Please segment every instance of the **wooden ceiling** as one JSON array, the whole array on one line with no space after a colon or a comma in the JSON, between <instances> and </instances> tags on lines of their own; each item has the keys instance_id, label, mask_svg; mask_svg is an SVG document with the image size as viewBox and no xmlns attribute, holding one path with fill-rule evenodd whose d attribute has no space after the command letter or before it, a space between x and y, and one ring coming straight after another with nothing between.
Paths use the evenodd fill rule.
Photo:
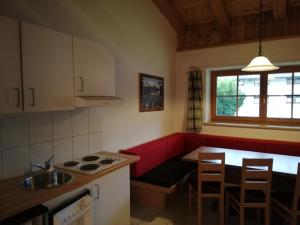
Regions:
<instances>
[{"instance_id":1,"label":"wooden ceiling","mask_svg":"<svg viewBox=\"0 0 300 225\"><path fill-rule=\"evenodd\" d=\"M184 50L208 47L221 45L238 43L257 40L258 36L259 12L259 0L152 0L176 31L178 35L178 50ZM300 35L300 0L263 0L263 35L264 39L289 37L292 36Z\"/></svg>"}]
</instances>

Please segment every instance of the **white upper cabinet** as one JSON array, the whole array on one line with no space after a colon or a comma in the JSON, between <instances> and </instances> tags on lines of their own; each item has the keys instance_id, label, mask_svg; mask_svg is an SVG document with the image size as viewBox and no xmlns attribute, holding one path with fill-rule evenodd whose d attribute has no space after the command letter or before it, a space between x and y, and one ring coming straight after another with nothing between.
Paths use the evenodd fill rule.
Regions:
<instances>
[{"instance_id":1,"label":"white upper cabinet","mask_svg":"<svg viewBox=\"0 0 300 225\"><path fill-rule=\"evenodd\" d=\"M22 54L23 78L24 100L24 110L28 112L33 111L44 111L61 110L74 109L74 87L73 64L73 55L72 36L25 22L21 22L21 32Z\"/></svg>"},{"instance_id":2,"label":"white upper cabinet","mask_svg":"<svg viewBox=\"0 0 300 225\"><path fill-rule=\"evenodd\" d=\"M74 57L74 62L75 84L75 96L115 96L115 83L114 60L113 56L110 51L100 44L95 42L77 37L73 37Z\"/></svg>"},{"instance_id":3,"label":"white upper cabinet","mask_svg":"<svg viewBox=\"0 0 300 225\"><path fill-rule=\"evenodd\" d=\"M0 37L0 80L0 113L13 113L22 112L22 94L21 71L20 46L19 22L15 20L3 17L0 17L0 28L1 32Z\"/></svg>"}]
</instances>

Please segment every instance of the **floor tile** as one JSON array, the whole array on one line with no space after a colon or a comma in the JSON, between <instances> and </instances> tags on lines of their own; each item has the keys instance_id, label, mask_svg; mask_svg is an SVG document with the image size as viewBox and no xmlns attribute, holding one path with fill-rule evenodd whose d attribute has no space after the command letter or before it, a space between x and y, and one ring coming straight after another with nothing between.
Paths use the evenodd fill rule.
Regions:
<instances>
[{"instance_id":1,"label":"floor tile","mask_svg":"<svg viewBox=\"0 0 300 225\"><path fill-rule=\"evenodd\" d=\"M134 202L131 202L131 224L136 225L140 224L145 217L149 215L149 213L146 208L139 204Z\"/></svg>"},{"instance_id":2,"label":"floor tile","mask_svg":"<svg viewBox=\"0 0 300 225\"><path fill-rule=\"evenodd\" d=\"M170 223L170 220L167 218L162 217L158 215L149 215L147 216L146 216L140 224L141 225L149 225L147 224L156 225L166 225Z\"/></svg>"}]
</instances>

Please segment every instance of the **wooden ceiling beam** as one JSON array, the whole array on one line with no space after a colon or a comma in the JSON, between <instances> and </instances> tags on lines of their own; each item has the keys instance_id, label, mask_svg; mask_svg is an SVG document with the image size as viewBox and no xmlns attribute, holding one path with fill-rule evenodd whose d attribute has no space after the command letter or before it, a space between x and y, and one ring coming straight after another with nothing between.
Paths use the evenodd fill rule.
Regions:
<instances>
[{"instance_id":1,"label":"wooden ceiling beam","mask_svg":"<svg viewBox=\"0 0 300 225\"><path fill-rule=\"evenodd\" d=\"M230 20L225 8L223 4L222 0L208 0L210 8L218 23L222 29L226 29L228 28L230 24Z\"/></svg>"},{"instance_id":2,"label":"wooden ceiling beam","mask_svg":"<svg viewBox=\"0 0 300 225\"><path fill-rule=\"evenodd\" d=\"M189 9L193 8L206 6L207 4L208 3L199 1L193 2L186 2L176 3L176 2L175 0L174 5L175 7L180 10L185 9Z\"/></svg>"},{"instance_id":3,"label":"wooden ceiling beam","mask_svg":"<svg viewBox=\"0 0 300 225\"><path fill-rule=\"evenodd\" d=\"M287 0L273 0L273 16L275 20L284 19L286 17L287 13Z\"/></svg>"},{"instance_id":4,"label":"wooden ceiling beam","mask_svg":"<svg viewBox=\"0 0 300 225\"><path fill-rule=\"evenodd\" d=\"M176 9L174 5L168 0L152 0L153 2L156 6L161 12L164 16L169 22L173 28L174 28L178 35L180 35L184 34L185 30L185 25L179 14Z\"/></svg>"},{"instance_id":5,"label":"wooden ceiling beam","mask_svg":"<svg viewBox=\"0 0 300 225\"><path fill-rule=\"evenodd\" d=\"M240 43L252 42L253 41L257 42L258 36L258 26L257 26L259 18L257 15L250 15L246 17L235 17L231 18L231 25L228 32L223 32L218 29L214 29L214 22L200 24L193 26L192 32L187 32L184 38L184 41L178 48L179 51L186 50L219 46L226 45L230 45ZM300 12L300 7L293 7L289 9L286 17L286 21L274 20L273 13L270 11L264 14L264 25L263 40L272 40L276 39L296 37L300 37L300 17L299 10Z\"/></svg>"}]
</instances>

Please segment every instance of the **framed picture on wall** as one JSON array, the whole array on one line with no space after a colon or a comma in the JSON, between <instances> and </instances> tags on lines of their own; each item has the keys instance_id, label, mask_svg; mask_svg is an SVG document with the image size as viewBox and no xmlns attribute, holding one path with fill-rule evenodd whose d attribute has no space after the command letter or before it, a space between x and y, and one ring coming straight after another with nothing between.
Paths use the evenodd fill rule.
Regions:
<instances>
[{"instance_id":1,"label":"framed picture on wall","mask_svg":"<svg viewBox=\"0 0 300 225\"><path fill-rule=\"evenodd\" d=\"M139 76L139 87L140 91L139 96L139 111L141 112L158 111L162 111L164 108L164 78L156 76L140 73Z\"/></svg>"}]
</instances>

